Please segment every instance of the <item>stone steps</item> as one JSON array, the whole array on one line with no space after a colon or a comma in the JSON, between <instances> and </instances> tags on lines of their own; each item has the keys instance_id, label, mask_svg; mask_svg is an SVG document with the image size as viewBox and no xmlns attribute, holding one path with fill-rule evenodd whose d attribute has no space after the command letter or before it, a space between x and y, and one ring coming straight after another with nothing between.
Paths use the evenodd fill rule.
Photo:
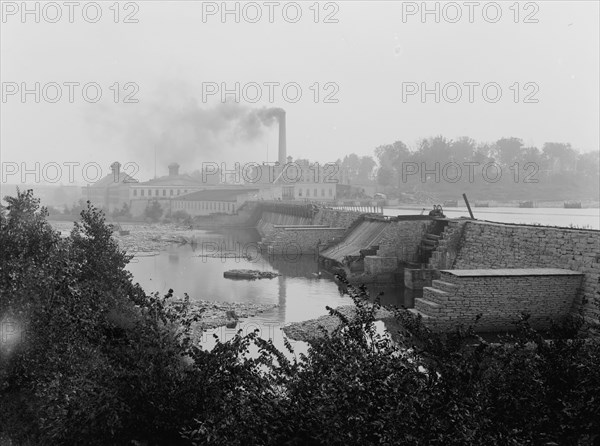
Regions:
<instances>
[{"instance_id":1,"label":"stone steps","mask_svg":"<svg viewBox=\"0 0 600 446\"><path fill-rule=\"evenodd\" d=\"M432 287L423 287L423 298L441 305L446 305L449 301L452 294L436 288Z\"/></svg>"},{"instance_id":2,"label":"stone steps","mask_svg":"<svg viewBox=\"0 0 600 446\"><path fill-rule=\"evenodd\" d=\"M439 290L448 293L455 293L458 288L459 288L457 284L452 283L437 279L432 281L432 286L431 288Z\"/></svg>"},{"instance_id":3,"label":"stone steps","mask_svg":"<svg viewBox=\"0 0 600 446\"><path fill-rule=\"evenodd\" d=\"M459 280L457 277L449 273L442 271L440 271L440 276L438 280L440 280L448 284L458 286L457 283Z\"/></svg>"},{"instance_id":4,"label":"stone steps","mask_svg":"<svg viewBox=\"0 0 600 446\"><path fill-rule=\"evenodd\" d=\"M428 322L433 320L436 318L421 312L418 310L414 308L412 308L407 310L413 314L413 315L418 316L420 315L423 319L424 321L427 320Z\"/></svg>"},{"instance_id":5,"label":"stone steps","mask_svg":"<svg viewBox=\"0 0 600 446\"><path fill-rule=\"evenodd\" d=\"M436 250L440 241L441 237L437 235L427 233L422 236L420 244L421 257L420 262L423 263L428 263L432 255Z\"/></svg>"},{"instance_id":6,"label":"stone steps","mask_svg":"<svg viewBox=\"0 0 600 446\"><path fill-rule=\"evenodd\" d=\"M442 307L442 305L423 298L416 298L414 304L414 308L418 311L427 315L432 316L437 315Z\"/></svg>"}]
</instances>

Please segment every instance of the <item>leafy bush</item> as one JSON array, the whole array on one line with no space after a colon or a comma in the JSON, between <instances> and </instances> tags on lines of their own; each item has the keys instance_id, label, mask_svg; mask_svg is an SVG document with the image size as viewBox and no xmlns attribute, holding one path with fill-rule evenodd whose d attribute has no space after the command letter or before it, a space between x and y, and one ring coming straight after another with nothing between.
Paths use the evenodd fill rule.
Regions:
<instances>
[{"instance_id":1,"label":"leafy bush","mask_svg":"<svg viewBox=\"0 0 600 446\"><path fill-rule=\"evenodd\" d=\"M182 355L183 345L173 326L185 324L187 311L184 307L174 315L164 303L169 297L147 296L139 286L132 284L131 275L124 268L129 259L111 237L112 228L104 224L104 216L89 205L67 239L62 239L45 221L46 213L28 191L13 198L8 197L8 215L2 217L0 223L0 242L3 252L0 274L0 314L18 322L26 333L11 352L4 351L0 368L0 387L3 404L0 409L0 432L7 430L16 441L37 444L116 444L145 439L162 443L178 437L179 423L193 420L191 413L200 410L196 400L187 396L195 379L187 373Z\"/></svg>"},{"instance_id":2,"label":"leafy bush","mask_svg":"<svg viewBox=\"0 0 600 446\"><path fill-rule=\"evenodd\" d=\"M397 315L402 327L395 342L375 331L373 315L376 307L366 305L364 292L347 286L359 310L356 320L348 320L334 310L343 323L331 336L325 333L298 362L271 369L270 385L257 394L255 389L236 395L236 400L222 405L221 410L196 425L196 429L188 433L196 444L234 444L298 444L339 445L410 444L414 445L547 444L592 444L600 429L600 403L597 397L600 386L600 349L597 343L576 338L583 320L576 318L553 330L554 340L546 340L528 326L526 320L520 321L517 333L496 345L485 342L470 330L459 329L451 334L434 334L424 327L421 320L402 310Z\"/></svg>"}]
</instances>

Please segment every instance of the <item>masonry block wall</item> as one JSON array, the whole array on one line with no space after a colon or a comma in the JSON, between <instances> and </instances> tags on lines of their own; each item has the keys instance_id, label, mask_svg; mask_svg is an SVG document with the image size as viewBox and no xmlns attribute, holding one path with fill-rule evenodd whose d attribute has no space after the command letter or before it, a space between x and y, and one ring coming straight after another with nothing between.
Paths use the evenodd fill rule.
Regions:
<instances>
[{"instance_id":1,"label":"masonry block wall","mask_svg":"<svg viewBox=\"0 0 600 446\"><path fill-rule=\"evenodd\" d=\"M257 229L260 235L264 237L272 233L278 230L273 226L282 225L309 225L313 223L310 218L270 212L263 212L257 225Z\"/></svg>"},{"instance_id":2,"label":"masonry block wall","mask_svg":"<svg viewBox=\"0 0 600 446\"><path fill-rule=\"evenodd\" d=\"M268 211L263 212L257 224L257 230L263 239L262 243L266 246L270 246L270 253L277 255L286 255L287 251L291 253L300 247L303 254L313 254L316 250L316 246L319 242L326 243L333 239L342 237L348 227L362 215L361 213L328 209L320 209L314 218L294 216ZM298 229L281 227L299 225L312 225L327 226L333 229L315 228L306 228Z\"/></svg>"},{"instance_id":3,"label":"masonry block wall","mask_svg":"<svg viewBox=\"0 0 600 446\"><path fill-rule=\"evenodd\" d=\"M509 270L495 271L507 273L488 276L484 274L460 275L455 274L469 272L462 270L440 271L440 280L433 280L433 286L424 288L422 299L415 299L415 309L429 316L427 323L440 329L452 329L458 322L467 326L473 324L478 313L483 315L476 325L476 331L501 331L514 329L514 321L518 320L522 313L530 314L529 323L536 329L549 328L551 319L556 321L568 314L583 277L582 273L573 273L567 270L549 270L549 274L537 273L533 270L512 270L521 272L516 275Z\"/></svg>"},{"instance_id":4,"label":"masonry block wall","mask_svg":"<svg viewBox=\"0 0 600 446\"><path fill-rule=\"evenodd\" d=\"M329 209L320 209L313 219L312 224L319 225L327 225L331 227L340 227L349 228L355 220L361 217L364 213L352 211L337 210Z\"/></svg>"},{"instance_id":5,"label":"masonry block wall","mask_svg":"<svg viewBox=\"0 0 600 446\"><path fill-rule=\"evenodd\" d=\"M340 237L345 233L346 228L283 228L276 233L269 241L268 248L270 254L287 256L294 259L297 255L310 255L318 253L317 245L322 244L335 237Z\"/></svg>"},{"instance_id":6,"label":"masonry block wall","mask_svg":"<svg viewBox=\"0 0 600 446\"><path fill-rule=\"evenodd\" d=\"M365 256L364 261L364 270L366 274L373 275L395 272L397 268L398 263L396 257L367 256Z\"/></svg>"},{"instance_id":7,"label":"masonry block wall","mask_svg":"<svg viewBox=\"0 0 600 446\"><path fill-rule=\"evenodd\" d=\"M463 269L498 268L562 268L584 273L580 289L573 303L572 312L583 308L586 317L596 321L600 319L600 313L597 305L600 301L600 231L491 223L487 222L468 221L468 222L451 222L444 233L443 240L450 240L453 234L461 235L457 251L455 255L444 247L444 243L440 243L437 254L434 254L433 266L440 268ZM459 229L464 224L464 230Z\"/></svg>"},{"instance_id":8,"label":"masonry block wall","mask_svg":"<svg viewBox=\"0 0 600 446\"><path fill-rule=\"evenodd\" d=\"M430 221L409 220L411 221L392 221L384 231L379 242L380 247L377 253L378 256L387 257L396 257L398 260L406 262L414 262L417 257L418 248Z\"/></svg>"}]
</instances>

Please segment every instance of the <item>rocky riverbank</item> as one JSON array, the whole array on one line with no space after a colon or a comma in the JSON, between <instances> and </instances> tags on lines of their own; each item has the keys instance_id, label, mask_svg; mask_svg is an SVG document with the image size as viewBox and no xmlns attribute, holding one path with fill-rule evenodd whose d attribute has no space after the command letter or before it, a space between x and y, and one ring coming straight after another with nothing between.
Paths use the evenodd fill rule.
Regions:
<instances>
[{"instance_id":1,"label":"rocky riverbank","mask_svg":"<svg viewBox=\"0 0 600 446\"><path fill-rule=\"evenodd\" d=\"M221 302L201 300L190 301L193 313L199 316L199 320L195 327L201 330L205 330L225 326L232 327L236 325L238 320L245 318L252 317L271 310L277 307L277 304L265 304L232 302ZM171 304L176 305L181 303L181 300L176 300Z\"/></svg>"},{"instance_id":2,"label":"rocky riverbank","mask_svg":"<svg viewBox=\"0 0 600 446\"><path fill-rule=\"evenodd\" d=\"M121 228L130 234L121 235L117 227L113 233L114 239L118 242L120 247L125 250L130 254L135 255L146 256L150 253L154 253L161 251L174 244L192 244L197 242L202 236L206 237L206 230L190 229L186 226L179 225L172 223L158 223L154 224L140 223L128 223L121 224ZM52 226L66 236L73 227L73 222L55 221L51 221ZM107 224L112 224L108 220Z\"/></svg>"},{"instance_id":3,"label":"rocky riverbank","mask_svg":"<svg viewBox=\"0 0 600 446\"><path fill-rule=\"evenodd\" d=\"M205 231L189 229L180 225L172 224L124 224L121 228L131 233L124 235L120 235L118 231L114 232L113 236L118 241L119 245L129 253L135 255L139 253L160 251L165 249L172 244L181 244L196 243L198 238L206 233Z\"/></svg>"},{"instance_id":4,"label":"rocky riverbank","mask_svg":"<svg viewBox=\"0 0 600 446\"><path fill-rule=\"evenodd\" d=\"M270 271L266 271L243 269L237 269L224 272L224 278L235 279L255 280L258 279L271 279L280 276L278 273Z\"/></svg>"},{"instance_id":5,"label":"rocky riverbank","mask_svg":"<svg viewBox=\"0 0 600 446\"><path fill-rule=\"evenodd\" d=\"M323 336L323 328L330 334L340 325L340 319L336 316L326 315L315 319L299 322L292 323L284 326L282 330L290 339L308 342ZM394 320L394 312L381 307L376 310L375 315L375 320L388 321ZM356 315L356 307L352 305L337 307L336 310L349 319Z\"/></svg>"}]
</instances>

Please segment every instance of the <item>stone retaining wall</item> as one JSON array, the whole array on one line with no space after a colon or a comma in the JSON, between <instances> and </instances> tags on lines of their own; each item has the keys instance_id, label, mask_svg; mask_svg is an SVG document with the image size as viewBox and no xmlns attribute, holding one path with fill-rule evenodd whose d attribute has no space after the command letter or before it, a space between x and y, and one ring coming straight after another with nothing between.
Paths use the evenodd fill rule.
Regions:
<instances>
[{"instance_id":1,"label":"stone retaining wall","mask_svg":"<svg viewBox=\"0 0 600 446\"><path fill-rule=\"evenodd\" d=\"M275 226L290 225L303 225L312 224L311 219L306 217L288 215L271 212L263 212L257 224L257 229L260 235L264 237L281 230L281 228L275 228Z\"/></svg>"},{"instance_id":2,"label":"stone retaining wall","mask_svg":"<svg viewBox=\"0 0 600 446\"><path fill-rule=\"evenodd\" d=\"M429 316L427 323L433 327L440 329L451 329L459 323L467 326L475 323L477 315L483 315L475 326L477 331L502 331L514 329L514 323L523 312L530 315L529 323L535 328L549 328L551 319L557 321L568 314L583 278L583 274L566 270L550 269L529 270L518 269L514 270L452 270L440 271L440 279L433 281L432 287L424 287L422 299L415 299L415 309ZM486 271L492 271L494 275L486 275Z\"/></svg>"},{"instance_id":3,"label":"stone retaining wall","mask_svg":"<svg viewBox=\"0 0 600 446\"><path fill-rule=\"evenodd\" d=\"M417 258L418 248L431 220L410 220L404 221L400 220L389 222L379 241L379 245L378 256L387 257L396 257L398 260L406 262L415 262Z\"/></svg>"},{"instance_id":4,"label":"stone retaining wall","mask_svg":"<svg viewBox=\"0 0 600 446\"><path fill-rule=\"evenodd\" d=\"M598 306L600 302L600 231L537 226L515 225L473 221L465 222L450 222L444 233L437 251L432 258L430 266L441 269L447 268L454 269L504 268L561 268L581 272L583 277L580 289L574 300L572 311L583 309L587 318L597 321L600 317ZM450 250L447 245L452 245Z\"/></svg>"},{"instance_id":5,"label":"stone retaining wall","mask_svg":"<svg viewBox=\"0 0 600 446\"><path fill-rule=\"evenodd\" d=\"M369 256L365 256L364 261L364 270L366 274L375 275L395 272L397 270L398 262L396 257Z\"/></svg>"},{"instance_id":6,"label":"stone retaining wall","mask_svg":"<svg viewBox=\"0 0 600 446\"><path fill-rule=\"evenodd\" d=\"M277 255L294 256L296 252L304 255L317 253L317 243L324 245L342 237L346 232L349 226L362 215L361 213L328 209L320 209L313 219L267 211L263 211L257 225L257 229L262 237L262 242L270 254Z\"/></svg>"},{"instance_id":7,"label":"stone retaining wall","mask_svg":"<svg viewBox=\"0 0 600 446\"><path fill-rule=\"evenodd\" d=\"M340 227L349 228L355 220L356 220L365 214L360 212L329 209L324 208L319 210L313 219L312 224L319 225L327 225L331 227Z\"/></svg>"},{"instance_id":8,"label":"stone retaining wall","mask_svg":"<svg viewBox=\"0 0 600 446\"><path fill-rule=\"evenodd\" d=\"M314 228L307 227L303 228L281 228L270 240L267 247L269 254L278 255L283 255L290 258L294 258L299 255L313 255L318 253L318 245L322 245L333 238L342 236L347 228L324 228L320 227Z\"/></svg>"}]
</instances>

